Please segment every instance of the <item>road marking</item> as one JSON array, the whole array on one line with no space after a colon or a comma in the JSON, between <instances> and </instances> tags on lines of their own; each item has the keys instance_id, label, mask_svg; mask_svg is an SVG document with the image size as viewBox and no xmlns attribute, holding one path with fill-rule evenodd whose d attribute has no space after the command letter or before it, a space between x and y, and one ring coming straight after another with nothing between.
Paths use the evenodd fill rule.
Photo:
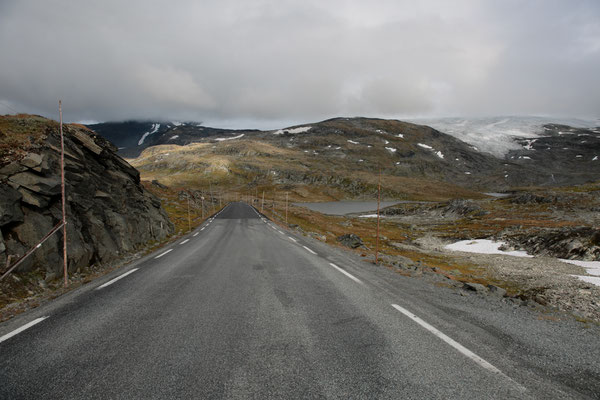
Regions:
<instances>
[{"instance_id":1,"label":"road marking","mask_svg":"<svg viewBox=\"0 0 600 400\"><path fill-rule=\"evenodd\" d=\"M194 237L196 237L199 233L200 232L196 232L193 236Z\"/></svg>"},{"instance_id":2,"label":"road marking","mask_svg":"<svg viewBox=\"0 0 600 400\"><path fill-rule=\"evenodd\" d=\"M137 268L135 268L115 278L96 288L96 290L98 290L106 287L125 277L139 269Z\"/></svg>"},{"instance_id":3,"label":"road marking","mask_svg":"<svg viewBox=\"0 0 600 400\"><path fill-rule=\"evenodd\" d=\"M363 284L363 282L359 279L355 277L346 271L336 265L332 263L330 263L330 265L354 281L358 283Z\"/></svg>"},{"instance_id":4,"label":"road marking","mask_svg":"<svg viewBox=\"0 0 600 400\"><path fill-rule=\"evenodd\" d=\"M44 316L36 319L30 322L11 332L1 337L0 338L0 343L7 340L16 335L37 324L48 318L48 316Z\"/></svg>"},{"instance_id":5,"label":"road marking","mask_svg":"<svg viewBox=\"0 0 600 400\"><path fill-rule=\"evenodd\" d=\"M205 230L205 228L207 227L204 227L199 230L201 231Z\"/></svg>"},{"instance_id":6,"label":"road marking","mask_svg":"<svg viewBox=\"0 0 600 400\"><path fill-rule=\"evenodd\" d=\"M317 253L312 250L309 248L305 246L302 246L302 247L311 253L316 255Z\"/></svg>"},{"instance_id":7,"label":"road marking","mask_svg":"<svg viewBox=\"0 0 600 400\"><path fill-rule=\"evenodd\" d=\"M168 249L168 250L155 257L155 259L157 259L167 254L173 250L174 249Z\"/></svg>"},{"instance_id":8,"label":"road marking","mask_svg":"<svg viewBox=\"0 0 600 400\"><path fill-rule=\"evenodd\" d=\"M278 230L276 231L280 233L280 234L284 234L282 231Z\"/></svg>"},{"instance_id":9,"label":"road marking","mask_svg":"<svg viewBox=\"0 0 600 400\"><path fill-rule=\"evenodd\" d=\"M287 237L294 242L297 242L297 240L289 236Z\"/></svg>"},{"instance_id":10,"label":"road marking","mask_svg":"<svg viewBox=\"0 0 600 400\"><path fill-rule=\"evenodd\" d=\"M420 325L467 357L474 361L485 369L506 376L501 371L483 359L440 331L404 308L396 304L391 304L394 308Z\"/></svg>"},{"instance_id":11,"label":"road marking","mask_svg":"<svg viewBox=\"0 0 600 400\"><path fill-rule=\"evenodd\" d=\"M188 242L189 242L190 239L187 239L185 240L181 242L180 241L180 245L182 245Z\"/></svg>"}]
</instances>

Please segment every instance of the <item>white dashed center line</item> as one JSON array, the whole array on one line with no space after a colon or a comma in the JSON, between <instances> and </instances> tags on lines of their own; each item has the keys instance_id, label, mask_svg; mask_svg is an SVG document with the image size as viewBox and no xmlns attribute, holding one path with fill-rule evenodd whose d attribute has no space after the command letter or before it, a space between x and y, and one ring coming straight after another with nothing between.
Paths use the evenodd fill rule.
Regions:
<instances>
[{"instance_id":1,"label":"white dashed center line","mask_svg":"<svg viewBox=\"0 0 600 400\"><path fill-rule=\"evenodd\" d=\"M49 317L45 316L36 319L30 322L11 332L1 337L0 338L0 343L7 340L16 335L37 324Z\"/></svg>"},{"instance_id":2,"label":"white dashed center line","mask_svg":"<svg viewBox=\"0 0 600 400\"><path fill-rule=\"evenodd\" d=\"M289 236L287 237L294 242L297 242L297 240Z\"/></svg>"},{"instance_id":3,"label":"white dashed center line","mask_svg":"<svg viewBox=\"0 0 600 400\"><path fill-rule=\"evenodd\" d=\"M196 237L199 233L200 232L196 232L193 236L194 237Z\"/></svg>"},{"instance_id":4,"label":"white dashed center line","mask_svg":"<svg viewBox=\"0 0 600 400\"><path fill-rule=\"evenodd\" d=\"M155 257L155 259L157 259L167 254L173 250L174 249L168 249L168 250Z\"/></svg>"},{"instance_id":5,"label":"white dashed center line","mask_svg":"<svg viewBox=\"0 0 600 400\"><path fill-rule=\"evenodd\" d=\"M187 239L185 240L181 242L180 241L180 245L182 245L188 242L189 242L190 239Z\"/></svg>"},{"instance_id":6,"label":"white dashed center line","mask_svg":"<svg viewBox=\"0 0 600 400\"><path fill-rule=\"evenodd\" d=\"M104 288L114 283L132 273L139 269L137 268L135 268L109 281L102 285L95 289L98 290Z\"/></svg>"}]
</instances>

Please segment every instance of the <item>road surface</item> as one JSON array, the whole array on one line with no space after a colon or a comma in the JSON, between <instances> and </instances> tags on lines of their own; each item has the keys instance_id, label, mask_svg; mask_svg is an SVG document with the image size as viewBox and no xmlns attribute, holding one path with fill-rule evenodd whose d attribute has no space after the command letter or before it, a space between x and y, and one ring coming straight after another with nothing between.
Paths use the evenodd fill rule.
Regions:
<instances>
[{"instance_id":1,"label":"road surface","mask_svg":"<svg viewBox=\"0 0 600 400\"><path fill-rule=\"evenodd\" d=\"M596 398L600 392L600 331L575 322L558 322L499 300L470 296L362 262L352 254L291 233L262 217L254 208L242 203L232 203L192 233L140 260L38 308L0 325L0 399L102 399L283 398L397 399L404 398L442 399L517 398Z\"/></svg>"}]
</instances>

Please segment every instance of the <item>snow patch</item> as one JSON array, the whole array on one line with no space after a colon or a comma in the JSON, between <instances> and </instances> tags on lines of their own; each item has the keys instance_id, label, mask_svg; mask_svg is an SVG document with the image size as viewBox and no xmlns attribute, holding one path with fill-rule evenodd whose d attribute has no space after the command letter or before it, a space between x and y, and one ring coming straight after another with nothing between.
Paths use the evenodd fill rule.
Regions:
<instances>
[{"instance_id":1,"label":"snow patch","mask_svg":"<svg viewBox=\"0 0 600 400\"><path fill-rule=\"evenodd\" d=\"M175 135L173 136L168 139L169 140L173 140L179 138L179 135Z\"/></svg>"},{"instance_id":2,"label":"snow patch","mask_svg":"<svg viewBox=\"0 0 600 400\"><path fill-rule=\"evenodd\" d=\"M404 135L399 133L399 134L396 135L396 137L400 138L404 138Z\"/></svg>"},{"instance_id":3,"label":"snow patch","mask_svg":"<svg viewBox=\"0 0 600 400\"><path fill-rule=\"evenodd\" d=\"M386 147L384 148L392 153L394 153L398 150L395 148L390 147Z\"/></svg>"},{"instance_id":4,"label":"snow patch","mask_svg":"<svg viewBox=\"0 0 600 400\"><path fill-rule=\"evenodd\" d=\"M176 121L172 121L171 124L172 124L176 127L183 125L183 123Z\"/></svg>"},{"instance_id":5,"label":"snow patch","mask_svg":"<svg viewBox=\"0 0 600 400\"><path fill-rule=\"evenodd\" d=\"M450 244L445 246L446 249L453 251L459 251L483 254L497 254L531 258L532 256L523 251L503 251L499 248L506 244L503 242L497 242L486 239L478 239L476 240L464 240Z\"/></svg>"},{"instance_id":6,"label":"snow patch","mask_svg":"<svg viewBox=\"0 0 600 400\"><path fill-rule=\"evenodd\" d=\"M444 159L444 156L442 152L440 151L438 151L434 153L439 157L439 158Z\"/></svg>"},{"instance_id":7,"label":"snow patch","mask_svg":"<svg viewBox=\"0 0 600 400\"><path fill-rule=\"evenodd\" d=\"M433 148L430 146L422 143L418 143L418 147L419 146L426 149L432 150Z\"/></svg>"},{"instance_id":8,"label":"snow patch","mask_svg":"<svg viewBox=\"0 0 600 400\"><path fill-rule=\"evenodd\" d=\"M347 140L348 143L349 141L349 143L358 145L359 143L360 142L356 142L351 140Z\"/></svg>"},{"instance_id":9,"label":"snow patch","mask_svg":"<svg viewBox=\"0 0 600 400\"><path fill-rule=\"evenodd\" d=\"M308 131L313 127L309 126L305 126L307 127L300 127L288 129L281 129L274 132L272 133L278 135L285 133L285 132L294 134L299 133L303 133Z\"/></svg>"},{"instance_id":10,"label":"snow patch","mask_svg":"<svg viewBox=\"0 0 600 400\"><path fill-rule=\"evenodd\" d=\"M224 141L238 139L244 136L244 134L240 134L240 135L234 137L224 138L217 138L213 140L220 141Z\"/></svg>"},{"instance_id":11,"label":"snow patch","mask_svg":"<svg viewBox=\"0 0 600 400\"><path fill-rule=\"evenodd\" d=\"M526 150L534 150L532 144L538 140L536 139L529 139L524 141L527 143L523 146Z\"/></svg>"},{"instance_id":12,"label":"snow patch","mask_svg":"<svg viewBox=\"0 0 600 400\"><path fill-rule=\"evenodd\" d=\"M160 127L160 124L154 124L153 123L152 130L145 133L143 135L138 142L138 146L143 144L146 137L156 132L157 132Z\"/></svg>"},{"instance_id":13,"label":"snow patch","mask_svg":"<svg viewBox=\"0 0 600 400\"><path fill-rule=\"evenodd\" d=\"M591 160L593 161L597 161L598 160L598 156L596 156Z\"/></svg>"}]
</instances>

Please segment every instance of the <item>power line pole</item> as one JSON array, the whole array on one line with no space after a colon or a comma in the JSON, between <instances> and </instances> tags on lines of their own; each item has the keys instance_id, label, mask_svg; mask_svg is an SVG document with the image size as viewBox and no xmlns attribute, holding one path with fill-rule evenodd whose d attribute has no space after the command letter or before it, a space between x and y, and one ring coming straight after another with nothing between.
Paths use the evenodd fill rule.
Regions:
<instances>
[{"instance_id":1,"label":"power line pole","mask_svg":"<svg viewBox=\"0 0 600 400\"><path fill-rule=\"evenodd\" d=\"M61 147L61 195L62 209L63 231L63 257L64 287L68 287L68 276L67 243L67 233L66 208L65 185L64 160L64 140L63 131L62 108L62 101L59 100L60 129Z\"/></svg>"},{"instance_id":2,"label":"power line pole","mask_svg":"<svg viewBox=\"0 0 600 400\"><path fill-rule=\"evenodd\" d=\"M380 208L381 186L381 168L379 169L378 186L378 192L377 213L377 223L376 242L376 246L375 261L376 265L378 262L379 244L379 240L380 218Z\"/></svg>"}]
</instances>

